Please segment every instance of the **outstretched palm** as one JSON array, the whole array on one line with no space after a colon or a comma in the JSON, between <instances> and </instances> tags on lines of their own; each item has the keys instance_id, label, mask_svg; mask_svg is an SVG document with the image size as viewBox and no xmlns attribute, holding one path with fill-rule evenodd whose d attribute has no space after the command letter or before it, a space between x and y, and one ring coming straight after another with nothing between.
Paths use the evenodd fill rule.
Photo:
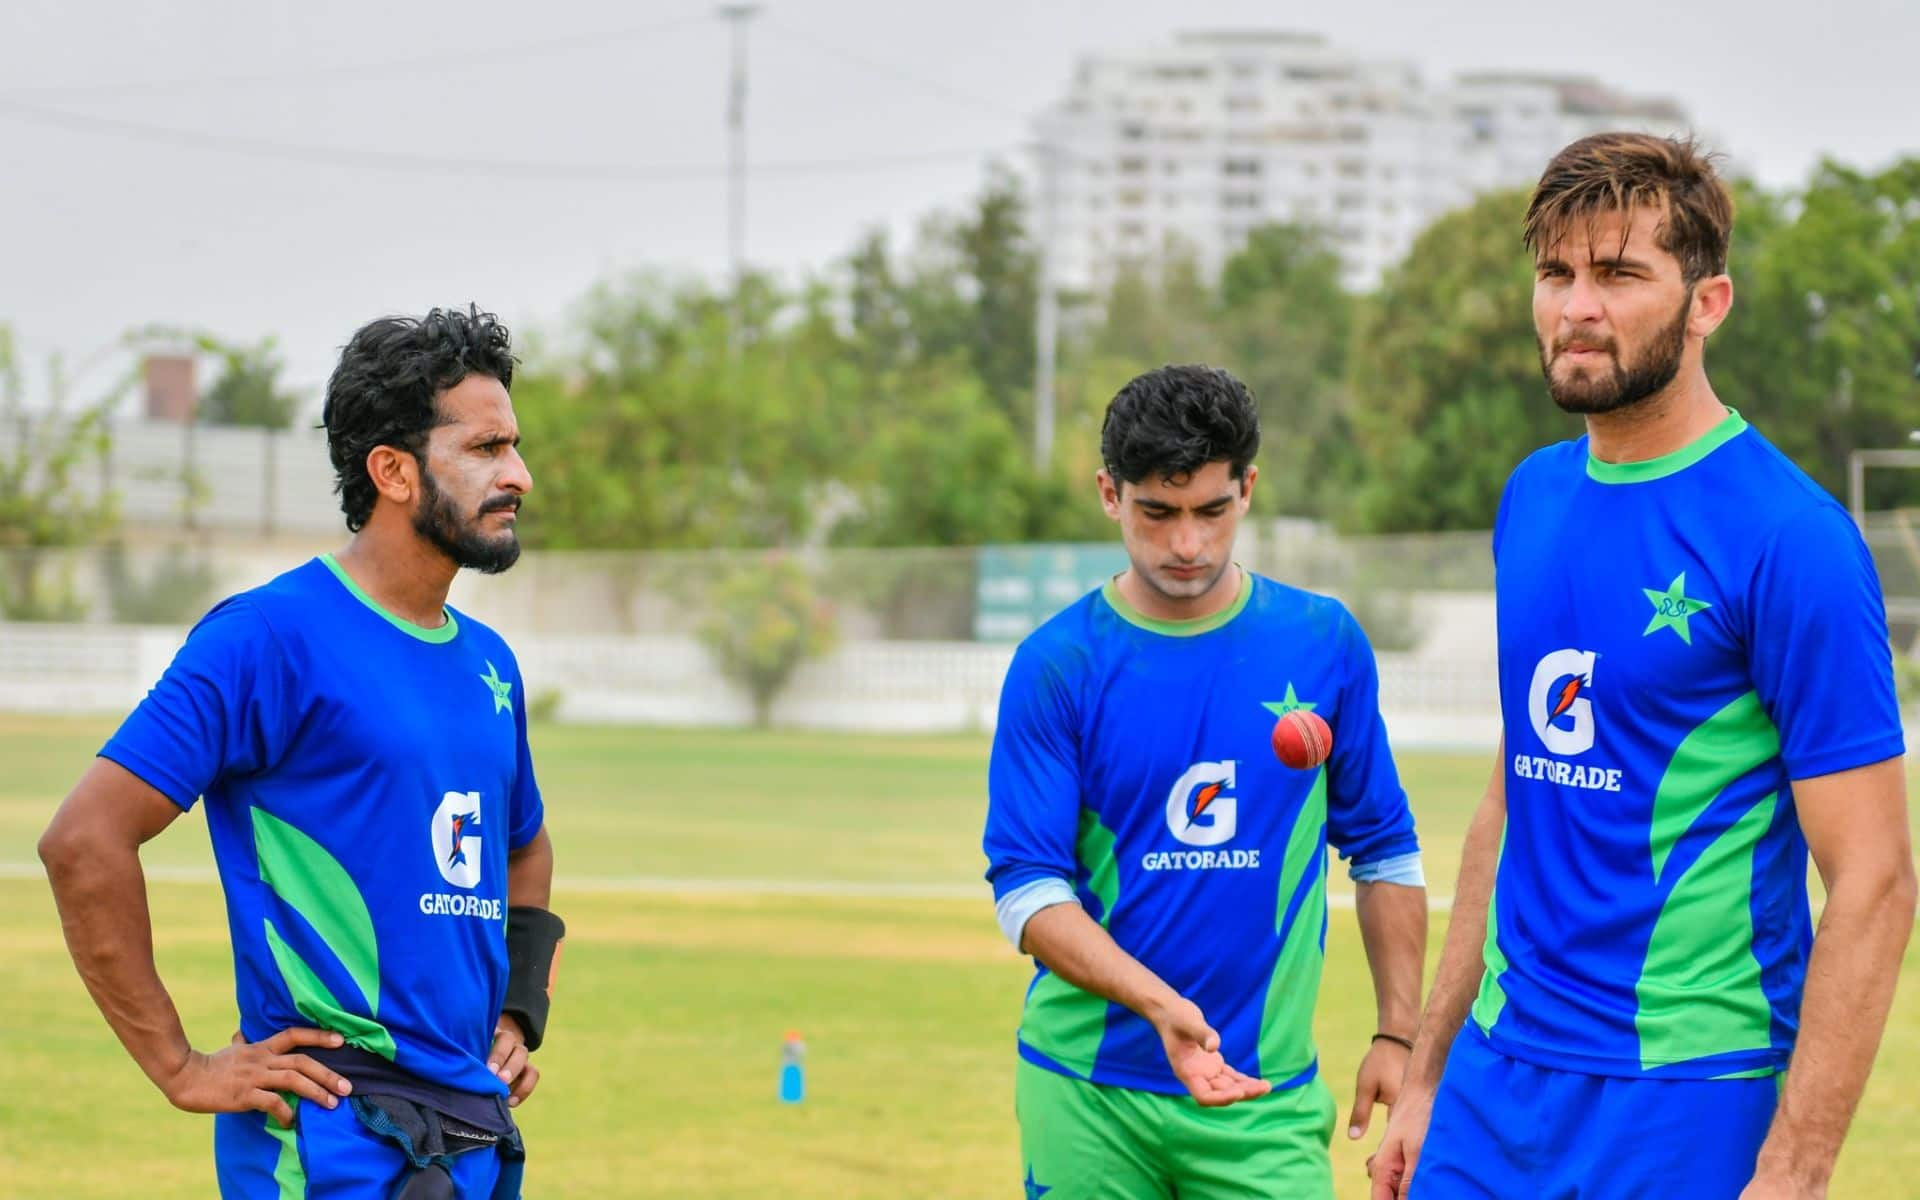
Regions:
<instances>
[{"instance_id":1,"label":"outstretched palm","mask_svg":"<svg viewBox=\"0 0 1920 1200\"><path fill-rule=\"evenodd\" d=\"M1219 1051L1219 1035L1208 1026L1198 1006L1182 1001L1184 1007L1160 1024L1160 1032L1168 1062L1175 1075L1202 1106L1213 1107L1223 1106L1265 1095L1272 1089L1266 1081L1242 1073L1229 1065Z\"/></svg>"}]
</instances>

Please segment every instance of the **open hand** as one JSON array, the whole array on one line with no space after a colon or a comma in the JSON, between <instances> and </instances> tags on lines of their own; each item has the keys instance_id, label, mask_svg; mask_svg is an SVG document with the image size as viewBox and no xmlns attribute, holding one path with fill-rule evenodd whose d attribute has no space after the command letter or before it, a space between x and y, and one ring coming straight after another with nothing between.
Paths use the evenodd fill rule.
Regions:
<instances>
[{"instance_id":1,"label":"open hand","mask_svg":"<svg viewBox=\"0 0 1920 1200\"><path fill-rule=\"evenodd\" d=\"M1231 1068L1219 1052L1219 1036L1206 1022L1201 1010L1191 1002L1182 999L1155 1024L1161 1036L1168 1061L1175 1075L1202 1106L1219 1107L1262 1096L1271 1091L1271 1084Z\"/></svg>"},{"instance_id":2,"label":"open hand","mask_svg":"<svg viewBox=\"0 0 1920 1200\"><path fill-rule=\"evenodd\" d=\"M263 1111L284 1129L294 1126L294 1109L280 1093L290 1093L332 1109L352 1088L346 1079L295 1049L304 1046L340 1047L344 1040L338 1032L295 1026L256 1043L248 1043L237 1031L229 1045L211 1055L190 1050L186 1061L160 1086L170 1103L185 1111L207 1113Z\"/></svg>"}]
</instances>

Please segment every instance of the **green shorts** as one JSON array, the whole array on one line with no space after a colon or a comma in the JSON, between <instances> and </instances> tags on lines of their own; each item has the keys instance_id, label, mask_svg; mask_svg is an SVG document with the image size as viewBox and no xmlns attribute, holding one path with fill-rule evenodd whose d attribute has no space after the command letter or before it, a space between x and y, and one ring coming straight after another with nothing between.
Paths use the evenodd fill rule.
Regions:
<instances>
[{"instance_id":1,"label":"green shorts","mask_svg":"<svg viewBox=\"0 0 1920 1200\"><path fill-rule=\"evenodd\" d=\"M1192 1098L1097 1085L1052 1072L1022 1060L1016 1071L1016 1113L1021 1132L1023 1177L1029 1200L1328 1200L1333 1195L1329 1145L1337 1116L1331 1089L1316 1076L1311 1083L1222 1108L1202 1108Z\"/></svg>"}]
</instances>

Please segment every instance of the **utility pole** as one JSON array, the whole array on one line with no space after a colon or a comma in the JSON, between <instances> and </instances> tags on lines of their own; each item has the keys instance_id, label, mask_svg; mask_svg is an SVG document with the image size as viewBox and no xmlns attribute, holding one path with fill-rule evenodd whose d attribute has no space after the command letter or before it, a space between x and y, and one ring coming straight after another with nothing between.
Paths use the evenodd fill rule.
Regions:
<instances>
[{"instance_id":1,"label":"utility pole","mask_svg":"<svg viewBox=\"0 0 1920 1200\"><path fill-rule=\"evenodd\" d=\"M1035 320L1036 351L1034 385L1034 452L1036 469L1044 474L1050 467L1054 437L1055 400L1054 389L1055 360L1058 335L1058 298L1054 270L1058 176L1057 150L1045 130L1038 145L1040 209L1038 257L1039 274Z\"/></svg>"},{"instance_id":2,"label":"utility pole","mask_svg":"<svg viewBox=\"0 0 1920 1200\"><path fill-rule=\"evenodd\" d=\"M731 76L727 117L729 136L728 248L733 299L734 343L738 347L743 326L743 288L745 271L746 165L747 22L760 11L760 5L747 3L720 4L717 14L730 24L731 46Z\"/></svg>"}]
</instances>

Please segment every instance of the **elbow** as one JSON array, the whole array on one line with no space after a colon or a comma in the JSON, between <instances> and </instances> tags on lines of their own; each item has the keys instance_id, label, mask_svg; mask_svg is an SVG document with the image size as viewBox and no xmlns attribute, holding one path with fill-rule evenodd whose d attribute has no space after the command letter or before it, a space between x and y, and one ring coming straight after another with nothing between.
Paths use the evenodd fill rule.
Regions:
<instances>
[{"instance_id":1,"label":"elbow","mask_svg":"<svg viewBox=\"0 0 1920 1200\"><path fill-rule=\"evenodd\" d=\"M1889 909L1910 927L1916 918L1916 909L1920 904L1920 879L1917 879L1911 857L1902 861L1889 888Z\"/></svg>"},{"instance_id":2,"label":"elbow","mask_svg":"<svg viewBox=\"0 0 1920 1200\"><path fill-rule=\"evenodd\" d=\"M82 839L77 837L57 816L42 834L36 845L37 854L50 879L57 882L69 875L86 858L86 850Z\"/></svg>"},{"instance_id":3,"label":"elbow","mask_svg":"<svg viewBox=\"0 0 1920 1200\"><path fill-rule=\"evenodd\" d=\"M36 845L36 852L49 878L56 886L100 865L104 860L101 830L93 823L75 819L71 805L63 805L44 830Z\"/></svg>"}]
</instances>

